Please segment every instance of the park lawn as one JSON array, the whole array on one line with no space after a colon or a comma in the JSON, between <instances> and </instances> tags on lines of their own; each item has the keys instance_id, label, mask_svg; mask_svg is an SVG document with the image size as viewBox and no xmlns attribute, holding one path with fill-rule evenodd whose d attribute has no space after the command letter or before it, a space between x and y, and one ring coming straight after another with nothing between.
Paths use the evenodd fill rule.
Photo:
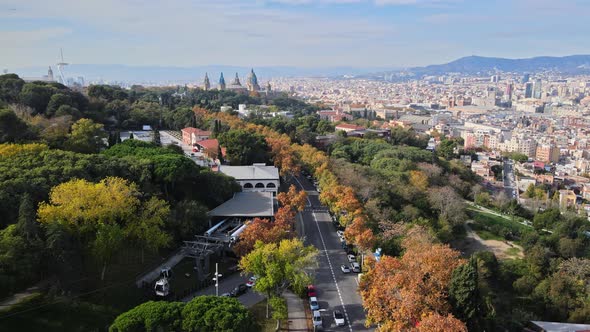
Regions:
<instances>
[{"instance_id":1,"label":"park lawn","mask_svg":"<svg viewBox=\"0 0 590 332\"><path fill-rule=\"evenodd\" d=\"M266 316L266 304L267 302L266 299L251 307L250 310L259 326L261 332L276 332L276 320L272 319L273 318L267 319ZM288 322L289 321L285 320L281 322L281 330L288 331Z\"/></svg>"},{"instance_id":2,"label":"park lawn","mask_svg":"<svg viewBox=\"0 0 590 332\"><path fill-rule=\"evenodd\" d=\"M530 228L518 222L509 220L502 217L498 216L479 210L471 208L468 208L467 211L468 215L472 218L475 224L489 230L494 226L503 228L509 230L515 234L522 234L530 230Z\"/></svg>"},{"instance_id":3,"label":"park lawn","mask_svg":"<svg viewBox=\"0 0 590 332\"><path fill-rule=\"evenodd\" d=\"M506 250L505 253L507 256L511 256L515 258L519 258L518 257L521 251L518 247L513 247Z\"/></svg>"},{"instance_id":4,"label":"park lawn","mask_svg":"<svg viewBox=\"0 0 590 332\"><path fill-rule=\"evenodd\" d=\"M504 238L491 232L487 230L482 228L475 224L472 224L471 227L483 240L495 240L502 241L505 239Z\"/></svg>"}]
</instances>

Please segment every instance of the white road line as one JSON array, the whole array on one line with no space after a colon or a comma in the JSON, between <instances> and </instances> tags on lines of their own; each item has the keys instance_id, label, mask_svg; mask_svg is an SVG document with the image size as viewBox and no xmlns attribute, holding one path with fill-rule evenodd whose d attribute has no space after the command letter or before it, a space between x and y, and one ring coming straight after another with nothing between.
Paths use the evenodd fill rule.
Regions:
<instances>
[{"instance_id":1,"label":"white road line","mask_svg":"<svg viewBox=\"0 0 590 332\"><path fill-rule=\"evenodd\" d=\"M315 215L315 212L312 212L312 216L314 221L315 221L322 244L324 252L326 256L328 263L338 295L343 309L350 332L352 332L353 331L351 322L347 313L346 307L342 298L342 294L341 293L337 282L332 264L329 256L323 236L320 229L319 224Z\"/></svg>"},{"instance_id":2,"label":"white road line","mask_svg":"<svg viewBox=\"0 0 590 332\"><path fill-rule=\"evenodd\" d=\"M299 185L301 189L305 191L304 187L303 186L299 180L298 180L297 176L294 176L294 178L297 182ZM306 195L306 198L308 202L308 206L312 206L311 202L309 198L309 195Z\"/></svg>"}]
</instances>

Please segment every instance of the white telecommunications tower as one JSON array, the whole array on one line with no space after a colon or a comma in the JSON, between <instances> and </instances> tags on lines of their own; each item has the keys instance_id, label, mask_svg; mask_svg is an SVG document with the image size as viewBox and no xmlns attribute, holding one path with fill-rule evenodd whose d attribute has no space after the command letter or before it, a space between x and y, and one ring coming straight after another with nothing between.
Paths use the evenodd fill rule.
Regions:
<instances>
[{"instance_id":1,"label":"white telecommunications tower","mask_svg":"<svg viewBox=\"0 0 590 332\"><path fill-rule=\"evenodd\" d=\"M69 64L64 62L63 53L63 51L60 47L60 50L61 62L57 63L57 66L60 78L61 78L61 83L65 85L66 85L66 80L64 74L64 68Z\"/></svg>"}]
</instances>

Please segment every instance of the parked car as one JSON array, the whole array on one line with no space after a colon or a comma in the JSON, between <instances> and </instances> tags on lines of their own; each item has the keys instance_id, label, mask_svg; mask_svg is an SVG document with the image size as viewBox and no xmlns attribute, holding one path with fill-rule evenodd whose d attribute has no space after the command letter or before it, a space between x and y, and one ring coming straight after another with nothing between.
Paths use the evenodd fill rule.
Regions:
<instances>
[{"instance_id":1,"label":"parked car","mask_svg":"<svg viewBox=\"0 0 590 332\"><path fill-rule=\"evenodd\" d=\"M219 296L223 297L231 297L232 296L231 293L227 292L229 293L224 293Z\"/></svg>"},{"instance_id":2,"label":"parked car","mask_svg":"<svg viewBox=\"0 0 590 332\"><path fill-rule=\"evenodd\" d=\"M314 285L308 285L307 288L307 293L308 297L316 297L317 294L316 289Z\"/></svg>"},{"instance_id":3,"label":"parked car","mask_svg":"<svg viewBox=\"0 0 590 332\"><path fill-rule=\"evenodd\" d=\"M310 305L310 309L313 311L314 310L320 310L318 301L316 297L311 297L309 301Z\"/></svg>"},{"instance_id":4,"label":"parked car","mask_svg":"<svg viewBox=\"0 0 590 332\"><path fill-rule=\"evenodd\" d=\"M241 284L237 286L236 286L230 293L232 297L237 297L245 293L248 289L248 288L245 284Z\"/></svg>"},{"instance_id":5,"label":"parked car","mask_svg":"<svg viewBox=\"0 0 590 332\"><path fill-rule=\"evenodd\" d=\"M321 312L316 310L317 311L313 311L313 316L312 318L314 329L320 329L323 327L323 323L321 315Z\"/></svg>"},{"instance_id":6,"label":"parked car","mask_svg":"<svg viewBox=\"0 0 590 332\"><path fill-rule=\"evenodd\" d=\"M342 272L345 273L350 273L351 271L349 267L347 265L343 264L342 263L341 268Z\"/></svg>"},{"instance_id":7,"label":"parked car","mask_svg":"<svg viewBox=\"0 0 590 332\"><path fill-rule=\"evenodd\" d=\"M347 257L349 262L356 262L356 256L352 254L348 254Z\"/></svg>"},{"instance_id":8,"label":"parked car","mask_svg":"<svg viewBox=\"0 0 590 332\"><path fill-rule=\"evenodd\" d=\"M345 324L345 320L344 316L340 310L334 310L333 314L334 320L337 326L344 326Z\"/></svg>"},{"instance_id":9,"label":"parked car","mask_svg":"<svg viewBox=\"0 0 590 332\"><path fill-rule=\"evenodd\" d=\"M352 262L354 263L351 263L352 271L356 273L360 273L361 271L360 265L356 262Z\"/></svg>"},{"instance_id":10,"label":"parked car","mask_svg":"<svg viewBox=\"0 0 590 332\"><path fill-rule=\"evenodd\" d=\"M256 281L258 277L256 276L252 276L252 278L251 276L247 282L246 281L246 286L249 287L253 287L256 283Z\"/></svg>"},{"instance_id":11,"label":"parked car","mask_svg":"<svg viewBox=\"0 0 590 332\"><path fill-rule=\"evenodd\" d=\"M346 241L341 241L341 245L344 250L347 250L348 248L347 243L346 245Z\"/></svg>"},{"instance_id":12,"label":"parked car","mask_svg":"<svg viewBox=\"0 0 590 332\"><path fill-rule=\"evenodd\" d=\"M340 230L337 230L337 234L339 238L343 239L344 237L344 231Z\"/></svg>"}]
</instances>

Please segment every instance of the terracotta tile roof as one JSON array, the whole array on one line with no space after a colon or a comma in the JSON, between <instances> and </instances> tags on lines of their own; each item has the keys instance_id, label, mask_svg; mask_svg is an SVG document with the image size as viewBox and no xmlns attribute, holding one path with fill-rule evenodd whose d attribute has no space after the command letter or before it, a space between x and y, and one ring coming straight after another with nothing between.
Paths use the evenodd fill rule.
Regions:
<instances>
[{"instance_id":1,"label":"terracotta tile roof","mask_svg":"<svg viewBox=\"0 0 590 332\"><path fill-rule=\"evenodd\" d=\"M219 143L217 139L206 139L208 140L203 140L195 143L205 149L212 149L217 150Z\"/></svg>"}]
</instances>

